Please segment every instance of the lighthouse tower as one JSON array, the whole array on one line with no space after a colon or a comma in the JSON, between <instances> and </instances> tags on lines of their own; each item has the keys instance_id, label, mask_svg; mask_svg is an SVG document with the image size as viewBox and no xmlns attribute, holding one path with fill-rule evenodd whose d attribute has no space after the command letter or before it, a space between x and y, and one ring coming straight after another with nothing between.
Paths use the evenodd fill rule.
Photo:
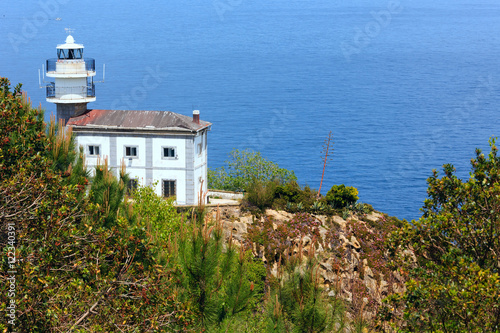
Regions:
<instances>
[{"instance_id":1,"label":"lighthouse tower","mask_svg":"<svg viewBox=\"0 0 500 333\"><path fill-rule=\"evenodd\" d=\"M54 79L46 87L46 101L57 104L57 118L62 120L66 123L69 118L81 115L87 111L87 103L95 101L95 88L93 78L96 74L95 69L95 60L90 58L83 58L83 52L84 46L81 44L76 44L74 38L69 34L64 44L57 45L57 58L49 59L46 62L46 76Z\"/></svg>"}]
</instances>

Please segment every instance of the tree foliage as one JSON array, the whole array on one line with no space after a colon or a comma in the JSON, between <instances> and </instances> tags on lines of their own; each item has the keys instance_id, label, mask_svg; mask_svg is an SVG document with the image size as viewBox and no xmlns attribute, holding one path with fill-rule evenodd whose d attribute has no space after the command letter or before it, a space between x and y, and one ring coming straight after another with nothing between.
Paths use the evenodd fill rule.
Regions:
<instances>
[{"instance_id":1,"label":"tree foliage","mask_svg":"<svg viewBox=\"0 0 500 333\"><path fill-rule=\"evenodd\" d=\"M305 207L310 207L317 199L317 192L313 190L307 185L302 188L296 181L291 181L286 183L278 185L275 192L275 206L284 208L288 203L297 204L301 204Z\"/></svg>"},{"instance_id":2,"label":"tree foliage","mask_svg":"<svg viewBox=\"0 0 500 333\"><path fill-rule=\"evenodd\" d=\"M345 329L344 325L345 321L343 317L344 312L343 305L336 300L331 303L328 301L320 285L320 274L318 265L315 260L314 255L309 258L305 258L300 254L288 257L278 276L280 281L276 292L271 300L268 311L267 323L268 322L267 332L291 332L306 333L329 332L341 332Z\"/></svg>"},{"instance_id":3,"label":"tree foliage","mask_svg":"<svg viewBox=\"0 0 500 333\"><path fill-rule=\"evenodd\" d=\"M151 186L138 186L131 194L131 200L127 203L134 208L131 212L133 216L129 216L129 220L135 225L148 231L151 237L154 246L153 251L155 251L157 258L161 263L165 263L166 257L168 254L166 250L166 246L172 235L177 232L181 226L182 218L174 204L175 198L162 198L155 193L154 184Z\"/></svg>"},{"instance_id":4,"label":"tree foliage","mask_svg":"<svg viewBox=\"0 0 500 333\"><path fill-rule=\"evenodd\" d=\"M151 250L152 239L146 230L132 224L123 213L123 175L119 181L103 167L97 170L95 179L90 186L82 155L76 152L71 134L52 124L47 132L41 109L33 109L18 85L12 92L8 79L1 78L0 83L0 219L1 223L0 246L6 255L2 257L0 296L1 310L7 314L7 306L14 304L14 309L8 309L14 322L1 321L0 329L4 331L15 330L20 332L103 331L144 331L180 327L184 325L174 295L168 292L170 280L166 271L158 266Z\"/></svg>"},{"instance_id":5,"label":"tree foliage","mask_svg":"<svg viewBox=\"0 0 500 333\"><path fill-rule=\"evenodd\" d=\"M471 160L472 169L468 180L463 181L458 178L452 165L444 165L444 175L440 178L436 170L428 180L428 197L425 201L422 218L406 225L392 236L392 250L400 253L407 265L410 275L406 291L400 300L405 307L404 316L407 331L473 332L494 331L500 330L500 190L500 160L494 138L490 142L491 150L486 157L478 148L475 158ZM403 250L408 245L414 254L414 260L407 256L411 253Z\"/></svg>"},{"instance_id":6,"label":"tree foliage","mask_svg":"<svg viewBox=\"0 0 500 333\"><path fill-rule=\"evenodd\" d=\"M208 184L209 188L222 190L235 191L246 191L249 185L256 181L260 181L264 183L271 181L276 181L279 183L285 183L296 179L294 172L280 167L275 163L264 158L260 153L249 150L240 150L234 149L230 154L230 160L226 161L226 166L221 167L214 170L209 170L208 177Z\"/></svg>"},{"instance_id":7,"label":"tree foliage","mask_svg":"<svg viewBox=\"0 0 500 333\"><path fill-rule=\"evenodd\" d=\"M7 178L24 169L33 168L42 162L48 149L49 144L44 135L45 125L43 121L43 113L40 107L37 109L32 109L29 99L21 91L21 84L17 85L11 92L10 82L5 78L0 78L0 120L1 124L0 139L0 169L2 173L2 179Z\"/></svg>"},{"instance_id":8,"label":"tree foliage","mask_svg":"<svg viewBox=\"0 0 500 333\"><path fill-rule=\"evenodd\" d=\"M246 273L249 265L248 258L243 247L236 250L230 238L228 243L224 245L224 230L219 216L213 221L206 219L201 214L193 218L194 225L190 228L185 226L181 226L181 231L173 241L169 250L175 257L173 263L178 266L177 275L184 299L193 308L202 328L213 327L222 323L225 319L233 316L247 309L255 293L254 282L249 280Z\"/></svg>"}]
</instances>

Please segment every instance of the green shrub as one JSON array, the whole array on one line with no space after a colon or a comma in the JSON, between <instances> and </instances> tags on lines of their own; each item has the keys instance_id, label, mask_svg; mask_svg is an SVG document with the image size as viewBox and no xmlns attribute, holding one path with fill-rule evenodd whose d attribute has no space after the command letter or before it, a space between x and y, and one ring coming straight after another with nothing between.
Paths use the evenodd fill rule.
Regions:
<instances>
[{"instance_id":1,"label":"green shrub","mask_svg":"<svg viewBox=\"0 0 500 333\"><path fill-rule=\"evenodd\" d=\"M345 317L345 309L339 301L337 304L330 304L328 298L321 287L320 282L319 266L314 259L310 258L302 259L295 257L289 259L284 266L284 271L279 277L280 282L278 286L276 294L270 300L270 305L267 310L268 324L267 332L309 332L313 333L326 332L340 332L344 331Z\"/></svg>"},{"instance_id":2,"label":"green shrub","mask_svg":"<svg viewBox=\"0 0 500 333\"><path fill-rule=\"evenodd\" d=\"M264 182L259 180L255 180L254 182L250 183L247 189L244 199L250 206L254 206L258 208L263 211L267 208L272 207L275 195L277 183L272 181Z\"/></svg>"},{"instance_id":3,"label":"green shrub","mask_svg":"<svg viewBox=\"0 0 500 333\"><path fill-rule=\"evenodd\" d=\"M280 198L274 198L273 205L273 209L278 210L290 210L287 208L291 205L293 205L292 203Z\"/></svg>"},{"instance_id":4,"label":"green shrub","mask_svg":"<svg viewBox=\"0 0 500 333\"><path fill-rule=\"evenodd\" d=\"M165 199L157 195L154 190L155 183L151 186L138 186L132 193L131 201L136 220L137 226L147 230L154 230L151 234L153 243L156 245L153 251L158 253L158 259L164 259L161 255L165 253L161 249L168 240L172 233L178 230L181 224L182 218L174 204L174 198Z\"/></svg>"},{"instance_id":5,"label":"green shrub","mask_svg":"<svg viewBox=\"0 0 500 333\"><path fill-rule=\"evenodd\" d=\"M354 187L347 187L343 184L339 185L333 185L331 189L328 192L326 196L327 203L331 205L335 208L343 208L353 204L358 200L358 190Z\"/></svg>"},{"instance_id":6,"label":"green shrub","mask_svg":"<svg viewBox=\"0 0 500 333\"><path fill-rule=\"evenodd\" d=\"M262 259L258 257L254 257L251 250L247 250L245 254L247 265L246 275L246 279L254 282L254 296L249 302L249 309L256 311L260 306L263 299L264 301L267 276L267 269Z\"/></svg>"},{"instance_id":7,"label":"green shrub","mask_svg":"<svg viewBox=\"0 0 500 333\"><path fill-rule=\"evenodd\" d=\"M364 204L364 212L367 214L369 214L375 211L375 210L372 205L365 203Z\"/></svg>"},{"instance_id":8,"label":"green shrub","mask_svg":"<svg viewBox=\"0 0 500 333\"><path fill-rule=\"evenodd\" d=\"M277 208L285 208L288 202L292 204L298 205L300 203L302 204L300 209L296 208L300 211L304 211L304 209L311 207L316 200L316 192L308 186L301 188L299 184L295 181L291 181L286 183L278 185L276 188L275 195L274 206Z\"/></svg>"},{"instance_id":9,"label":"green shrub","mask_svg":"<svg viewBox=\"0 0 500 333\"><path fill-rule=\"evenodd\" d=\"M310 207L316 201L317 197L317 191L312 189L307 185L301 190L300 195L299 202L303 203L305 207Z\"/></svg>"},{"instance_id":10,"label":"green shrub","mask_svg":"<svg viewBox=\"0 0 500 333\"><path fill-rule=\"evenodd\" d=\"M214 170L208 169L208 187L214 189L233 191L247 191L249 186L256 181L266 182L271 181L277 181L280 183L286 183L297 179L294 172L280 167L275 163L264 158L260 153L249 150L240 150L234 149L230 154L231 159L226 162L226 166L221 167Z\"/></svg>"},{"instance_id":11,"label":"green shrub","mask_svg":"<svg viewBox=\"0 0 500 333\"><path fill-rule=\"evenodd\" d=\"M275 197L281 199L285 200L287 202L296 203L300 202L300 191L301 191L300 187L296 181L292 181L279 185L276 189Z\"/></svg>"}]
</instances>

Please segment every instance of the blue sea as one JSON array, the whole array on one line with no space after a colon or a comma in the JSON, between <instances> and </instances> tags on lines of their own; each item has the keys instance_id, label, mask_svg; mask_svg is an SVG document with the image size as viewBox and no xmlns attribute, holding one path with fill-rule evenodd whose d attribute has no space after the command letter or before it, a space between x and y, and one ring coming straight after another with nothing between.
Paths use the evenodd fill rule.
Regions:
<instances>
[{"instance_id":1,"label":"blue sea","mask_svg":"<svg viewBox=\"0 0 500 333\"><path fill-rule=\"evenodd\" d=\"M97 100L89 108L167 110L190 115L193 109L201 110L201 118L214 123L209 138L209 168L221 167L233 148L252 148L285 168L294 170L301 184L319 188L323 164L321 158L322 145L329 132L334 134L333 156L327 167L322 191L324 195L333 184L344 184L358 188L361 201L372 204L376 209L407 220L419 218L427 187L426 179L445 163L453 163L461 179L469 176L471 158L475 156L475 148L488 149L488 139L500 133L500 2L496 0L349 0L265 0L119 1L26 0L22 1L2 1L0 12L0 74L15 83L21 82L34 104L45 108L47 120L55 110L55 105L45 102L45 90L39 88L38 73L46 59L56 57L56 45L64 42L67 28L71 28L76 42L85 44L85 57L96 58L97 80L102 80L102 64L106 66L105 82L96 85Z\"/></svg>"}]
</instances>

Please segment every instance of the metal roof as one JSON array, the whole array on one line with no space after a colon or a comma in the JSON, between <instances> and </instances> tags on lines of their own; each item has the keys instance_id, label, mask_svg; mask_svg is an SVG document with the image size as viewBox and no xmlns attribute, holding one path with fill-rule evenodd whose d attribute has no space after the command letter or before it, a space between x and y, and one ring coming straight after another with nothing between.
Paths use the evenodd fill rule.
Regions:
<instances>
[{"instance_id":1,"label":"metal roof","mask_svg":"<svg viewBox=\"0 0 500 333\"><path fill-rule=\"evenodd\" d=\"M197 132L212 125L211 123L200 120L199 123L194 122L192 117L183 115L168 111L153 111L131 110L108 110L92 109L79 116L70 118L67 123L68 126L72 126L74 129L83 128L99 128L113 130L121 129L126 130L156 130L190 132Z\"/></svg>"}]
</instances>

